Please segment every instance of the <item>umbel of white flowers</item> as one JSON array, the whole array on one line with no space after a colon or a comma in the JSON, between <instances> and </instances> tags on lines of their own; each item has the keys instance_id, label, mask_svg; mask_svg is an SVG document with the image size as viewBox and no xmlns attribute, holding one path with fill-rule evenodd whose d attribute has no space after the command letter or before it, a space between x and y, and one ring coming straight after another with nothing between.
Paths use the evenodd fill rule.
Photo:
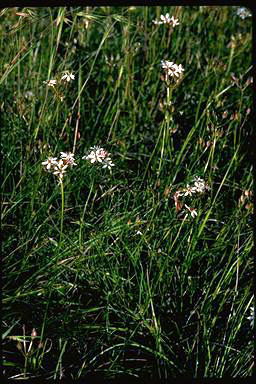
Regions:
<instances>
[{"instance_id":1,"label":"umbel of white flowers","mask_svg":"<svg viewBox=\"0 0 256 384\"><path fill-rule=\"evenodd\" d=\"M157 20L153 20L153 22L155 25L166 24L170 26L175 27L177 25L179 25L178 19L175 19L172 15L171 19L168 12L165 16L163 15L160 16L160 20L159 21Z\"/></svg>"},{"instance_id":2,"label":"umbel of white flowers","mask_svg":"<svg viewBox=\"0 0 256 384\"><path fill-rule=\"evenodd\" d=\"M175 204L177 213L178 212L182 209L183 204L179 201L180 196L191 196L195 194L203 195L205 193L210 190L210 188L207 181L205 181L199 177L197 175L194 179L194 185L191 185L187 184L186 188L181 189L176 191L173 197ZM195 209L196 208L191 208L186 204L185 203L185 207L190 213L193 218L198 215Z\"/></svg>"},{"instance_id":3,"label":"umbel of white flowers","mask_svg":"<svg viewBox=\"0 0 256 384\"><path fill-rule=\"evenodd\" d=\"M62 181L67 168L77 164L75 163L74 154L70 152L69 153L61 152L61 157L58 161L56 157L48 157L47 161L42 162L42 165L44 165L48 171L52 171L54 175L58 176L59 182L63 182Z\"/></svg>"},{"instance_id":4,"label":"umbel of white flowers","mask_svg":"<svg viewBox=\"0 0 256 384\"><path fill-rule=\"evenodd\" d=\"M179 78L184 70L184 69L181 64L178 65L174 63L167 60L161 60L161 64L167 78L168 76L175 77Z\"/></svg>"},{"instance_id":5,"label":"umbel of white flowers","mask_svg":"<svg viewBox=\"0 0 256 384\"><path fill-rule=\"evenodd\" d=\"M105 168L112 169L110 168L114 166L114 164L111 159L111 155L104 149L98 146L95 146L90 148L90 153L87 155L81 158L89 161L92 163L101 163L103 168Z\"/></svg>"},{"instance_id":6,"label":"umbel of white flowers","mask_svg":"<svg viewBox=\"0 0 256 384\"><path fill-rule=\"evenodd\" d=\"M54 86L61 82L68 83L72 80L76 79L75 78L74 74L68 71L64 71L64 73L62 77L58 80L55 79L51 79L43 82L45 84L49 87L56 87Z\"/></svg>"}]
</instances>

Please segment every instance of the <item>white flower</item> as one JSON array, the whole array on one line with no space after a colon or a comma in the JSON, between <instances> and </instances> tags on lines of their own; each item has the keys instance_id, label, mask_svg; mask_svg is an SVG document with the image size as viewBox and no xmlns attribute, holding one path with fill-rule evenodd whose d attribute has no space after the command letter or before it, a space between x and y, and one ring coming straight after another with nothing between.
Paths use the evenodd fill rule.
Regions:
<instances>
[{"instance_id":1,"label":"white flower","mask_svg":"<svg viewBox=\"0 0 256 384\"><path fill-rule=\"evenodd\" d=\"M181 64L179 66L174 63L167 60L161 60L162 67L168 76L175 77L173 76L179 77L182 73L184 70L184 69Z\"/></svg>"},{"instance_id":2,"label":"white flower","mask_svg":"<svg viewBox=\"0 0 256 384\"><path fill-rule=\"evenodd\" d=\"M171 20L169 16L169 14L168 12L165 16L161 15L160 18L164 24L170 24Z\"/></svg>"},{"instance_id":3,"label":"white flower","mask_svg":"<svg viewBox=\"0 0 256 384\"><path fill-rule=\"evenodd\" d=\"M174 75L175 67L174 68L174 63L166 60L161 60L162 67L168 76L172 76Z\"/></svg>"},{"instance_id":4,"label":"white flower","mask_svg":"<svg viewBox=\"0 0 256 384\"><path fill-rule=\"evenodd\" d=\"M61 80L63 80L67 82L70 82L70 80L74 80L75 78L75 77L72 73L68 72L67 72L62 76Z\"/></svg>"},{"instance_id":5,"label":"white flower","mask_svg":"<svg viewBox=\"0 0 256 384\"><path fill-rule=\"evenodd\" d=\"M187 184L187 188L186 188L183 190L184 194L184 196L190 195L191 196L193 195L191 194L195 192L194 188L190 186Z\"/></svg>"},{"instance_id":6,"label":"white flower","mask_svg":"<svg viewBox=\"0 0 256 384\"><path fill-rule=\"evenodd\" d=\"M242 7L237 10L237 15L242 19L244 19L248 17L251 17L252 15L250 11L244 7Z\"/></svg>"},{"instance_id":7,"label":"white flower","mask_svg":"<svg viewBox=\"0 0 256 384\"><path fill-rule=\"evenodd\" d=\"M173 67L173 65L174 63L167 60L161 60L162 68L166 70L168 70Z\"/></svg>"},{"instance_id":8,"label":"white flower","mask_svg":"<svg viewBox=\"0 0 256 384\"><path fill-rule=\"evenodd\" d=\"M103 168L106 168L111 169L112 166L114 166L114 164L112 161L108 152L102 148L98 146L96 146L90 148L91 152L86 156L83 156L82 159L84 159L88 160L92 163L94 163L98 162L103 164Z\"/></svg>"},{"instance_id":9,"label":"white flower","mask_svg":"<svg viewBox=\"0 0 256 384\"><path fill-rule=\"evenodd\" d=\"M51 80L44 81L44 84L47 84L48 87L54 87L54 86L57 82L57 80L53 80L55 79Z\"/></svg>"},{"instance_id":10,"label":"white flower","mask_svg":"<svg viewBox=\"0 0 256 384\"><path fill-rule=\"evenodd\" d=\"M96 151L96 156L99 162L101 162L108 156L108 152L106 151L102 148L98 148Z\"/></svg>"},{"instance_id":11,"label":"white flower","mask_svg":"<svg viewBox=\"0 0 256 384\"><path fill-rule=\"evenodd\" d=\"M176 73L177 71L180 75L184 70L184 69L180 63L178 67L175 63Z\"/></svg>"},{"instance_id":12,"label":"white flower","mask_svg":"<svg viewBox=\"0 0 256 384\"><path fill-rule=\"evenodd\" d=\"M153 23L156 25L166 24L167 25L172 25L174 27L177 25L179 25L178 19L175 19L172 15L171 19L168 12L165 16L163 15L160 16L160 20L159 21L157 20L153 20Z\"/></svg>"},{"instance_id":13,"label":"white flower","mask_svg":"<svg viewBox=\"0 0 256 384\"><path fill-rule=\"evenodd\" d=\"M61 158L56 164L54 168L56 170L60 170L60 171L64 170L68 167L68 163L67 165Z\"/></svg>"},{"instance_id":14,"label":"white flower","mask_svg":"<svg viewBox=\"0 0 256 384\"><path fill-rule=\"evenodd\" d=\"M173 17L169 20L172 22L174 28L176 25L179 25L178 19L176 19L172 16Z\"/></svg>"},{"instance_id":15,"label":"white flower","mask_svg":"<svg viewBox=\"0 0 256 384\"><path fill-rule=\"evenodd\" d=\"M191 215L193 219L196 215L197 217L197 213L195 209L196 208L191 208L185 204L185 206L189 211L191 214Z\"/></svg>"},{"instance_id":16,"label":"white flower","mask_svg":"<svg viewBox=\"0 0 256 384\"><path fill-rule=\"evenodd\" d=\"M58 176L60 180L62 180L64 176L64 173L67 172L63 169L58 169L54 172L52 173L57 176Z\"/></svg>"},{"instance_id":17,"label":"white flower","mask_svg":"<svg viewBox=\"0 0 256 384\"><path fill-rule=\"evenodd\" d=\"M195 177L194 180L194 188L198 193L202 193L210 189L207 183L208 182L206 182L199 177Z\"/></svg>"},{"instance_id":18,"label":"white flower","mask_svg":"<svg viewBox=\"0 0 256 384\"><path fill-rule=\"evenodd\" d=\"M199 192L199 193L204 191L204 183L195 182L194 185L197 192Z\"/></svg>"},{"instance_id":19,"label":"white flower","mask_svg":"<svg viewBox=\"0 0 256 384\"><path fill-rule=\"evenodd\" d=\"M107 168L106 167L109 169L114 166L114 164L109 157L105 159L104 162L103 168Z\"/></svg>"},{"instance_id":20,"label":"white flower","mask_svg":"<svg viewBox=\"0 0 256 384\"><path fill-rule=\"evenodd\" d=\"M74 154L70 152L69 153L61 152L61 158L62 158L65 165L78 165L75 163Z\"/></svg>"},{"instance_id":21,"label":"white flower","mask_svg":"<svg viewBox=\"0 0 256 384\"><path fill-rule=\"evenodd\" d=\"M65 158L69 155L68 154L64 152L60 152L61 156L61 158Z\"/></svg>"},{"instance_id":22,"label":"white flower","mask_svg":"<svg viewBox=\"0 0 256 384\"><path fill-rule=\"evenodd\" d=\"M97 146L90 148L91 152L86 156L82 157L82 159L84 159L88 160L92 163L98 162L102 162L102 151L104 151L103 148L101 148Z\"/></svg>"},{"instance_id":23,"label":"white flower","mask_svg":"<svg viewBox=\"0 0 256 384\"><path fill-rule=\"evenodd\" d=\"M93 163L97 161L96 153L95 152L91 152L88 156L84 156L83 159L90 160L91 163Z\"/></svg>"},{"instance_id":24,"label":"white flower","mask_svg":"<svg viewBox=\"0 0 256 384\"><path fill-rule=\"evenodd\" d=\"M179 75L181 75L184 70L184 69L181 64L178 66L175 64L174 63L172 67L173 71L173 75L171 76L176 75L174 76L179 77Z\"/></svg>"},{"instance_id":25,"label":"white flower","mask_svg":"<svg viewBox=\"0 0 256 384\"><path fill-rule=\"evenodd\" d=\"M70 166L77 165L74 158L74 154L70 152L69 153L61 152L61 160L60 158L57 162L57 157L53 158L49 157L46 161L42 162L42 166L44 164L49 171L53 165L54 170L52 170L54 175L58 176L59 180L61 183L63 178L66 171L66 169Z\"/></svg>"},{"instance_id":26,"label":"white flower","mask_svg":"<svg viewBox=\"0 0 256 384\"><path fill-rule=\"evenodd\" d=\"M63 160L61 158L57 163L54 168L56 170L52 173L57 176L58 176L60 181L62 181L64 174L66 171L67 166L68 168L68 164L65 164Z\"/></svg>"},{"instance_id":27,"label":"white flower","mask_svg":"<svg viewBox=\"0 0 256 384\"><path fill-rule=\"evenodd\" d=\"M46 161L42 162L42 165L46 165L46 168L49 170L51 167L52 166L57 164L57 158L55 157L56 158L49 157Z\"/></svg>"},{"instance_id":28,"label":"white flower","mask_svg":"<svg viewBox=\"0 0 256 384\"><path fill-rule=\"evenodd\" d=\"M91 147L91 152L89 153L90 154L81 158L83 159L90 160L91 163L98 162L102 162L102 160L105 156L106 152L107 153L104 149L97 146L93 147Z\"/></svg>"}]
</instances>

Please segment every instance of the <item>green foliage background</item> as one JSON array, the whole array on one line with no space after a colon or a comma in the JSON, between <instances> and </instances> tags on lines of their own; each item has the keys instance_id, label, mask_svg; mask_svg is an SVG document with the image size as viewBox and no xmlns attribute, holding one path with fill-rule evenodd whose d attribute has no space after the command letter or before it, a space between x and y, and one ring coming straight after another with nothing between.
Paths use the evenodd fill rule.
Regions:
<instances>
[{"instance_id":1,"label":"green foliage background","mask_svg":"<svg viewBox=\"0 0 256 384\"><path fill-rule=\"evenodd\" d=\"M42 376L56 379L64 376L75 379L97 375L104 377L134 376L139 378L198 377L245 377L252 374L253 364L252 328L248 318L253 301L252 278L252 196L240 197L252 190L251 139L252 133L252 17L243 19L236 14L238 7L199 6L163 7L112 7L10 8L1 10L1 74L0 83L2 122L1 136L2 171L3 335L4 373L7 378ZM49 156L74 150L77 164L64 178L65 201L63 242L58 246L61 204L60 189L54 177L43 169L41 163ZM172 94L173 118L169 132L165 128L165 116L161 107L166 97L166 88L161 78L161 62L164 58L184 66L184 78ZM211 186L210 192L199 198L187 198L198 214L194 219L177 214L172 197L177 190L191 184L194 176L200 176ZM111 173L81 159L93 145L100 145L109 151L115 164ZM60 77L66 69L75 74L75 80L59 90L65 98L62 102L43 81ZM156 26L151 22L167 12L181 23L172 30L165 25ZM21 346L32 342L31 350L25 354ZM33 340L31 334L34 327L38 336ZM80 133L75 142L75 130Z\"/></svg>"}]
</instances>

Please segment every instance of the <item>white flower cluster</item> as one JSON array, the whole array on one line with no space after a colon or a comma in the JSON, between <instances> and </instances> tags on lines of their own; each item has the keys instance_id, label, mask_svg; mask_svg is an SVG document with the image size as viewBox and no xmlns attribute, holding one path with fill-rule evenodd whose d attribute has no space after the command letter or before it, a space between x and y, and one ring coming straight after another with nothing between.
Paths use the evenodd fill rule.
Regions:
<instances>
[{"instance_id":1,"label":"white flower cluster","mask_svg":"<svg viewBox=\"0 0 256 384\"><path fill-rule=\"evenodd\" d=\"M155 25L166 24L171 26L174 27L177 25L179 25L178 19L175 19L172 15L171 19L168 12L165 16L163 15L160 16L160 20L159 21L157 20L153 20L153 22Z\"/></svg>"},{"instance_id":2,"label":"white flower cluster","mask_svg":"<svg viewBox=\"0 0 256 384\"><path fill-rule=\"evenodd\" d=\"M114 166L114 164L111 159L110 155L107 151L102 148L98 146L95 146L90 148L90 153L86 156L85 156L81 158L89 161L92 163L98 163L96 162L102 163L102 167L105 168L107 167L109 169Z\"/></svg>"},{"instance_id":3,"label":"white flower cluster","mask_svg":"<svg viewBox=\"0 0 256 384\"><path fill-rule=\"evenodd\" d=\"M244 20L244 19L248 17L252 17L252 15L250 11L246 8L244 7L242 7L237 10L237 14L240 18Z\"/></svg>"},{"instance_id":4,"label":"white flower cluster","mask_svg":"<svg viewBox=\"0 0 256 384\"><path fill-rule=\"evenodd\" d=\"M209 190L210 188L207 182L198 177L194 177L194 185L191 186L187 184L187 187L176 191L173 197L175 204L176 208L176 212L180 212L183 207L183 204L179 199L180 196L192 196L192 194L202 194ZM184 204L185 207L190 213L193 218L198 215L195 209L196 208L190 208L188 205Z\"/></svg>"},{"instance_id":5,"label":"white flower cluster","mask_svg":"<svg viewBox=\"0 0 256 384\"><path fill-rule=\"evenodd\" d=\"M209 190L210 188L207 182L206 182L199 177L197 175L194 179L194 184L195 185L191 186L187 184L187 187L179 191L179 196L183 196L181 195L188 196L192 196L193 193L202 194Z\"/></svg>"},{"instance_id":6,"label":"white flower cluster","mask_svg":"<svg viewBox=\"0 0 256 384\"><path fill-rule=\"evenodd\" d=\"M71 73L67 71L65 71L65 72L61 79L62 80L66 82L70 82L70 81L75 79L75 76Z\"/></svg>"},{"instance_id":7,"label":"white flower cluster","mask_svg":"<svg viewBox=\"0 0 256 384\"><path fill-rule=\"evenodd\" d=\"M59 180L59 182L62 182L64 175L64 174L69 166L77 165L74 158L74 154L70 152L69 153L61 152L61 159L57 160L57 158L55 157L49 157L46 161L42 162L42 165L46 166L46 170L50 170L54 173L53 174L57 176Z\"/></svg>"},{"instance_id":8,"label":"white flower cluster","mask_svg":"<svg viewBox=\"0 0 256 384\"><path fill-rule=\"evenodd\" d=\"M178 77L181 75L184 70L184 69L181 64L177 65L175 63L165 60L161 60L161 64L163 69L164 69L166 76L169 76L174 77L174 76Z\"/></svg>"},{"instance_id":9,"label":"white flower cluster","mask_svg":"<svg viewBox=\"0 0 256 384\"><path fill-rule=\"evenodd\" d=\"M58 80L51 79L53 80L49 80L42 82L45 84L49 87L54 87L56 85L57 81Z\"/></svg>"},{"instance_id":10,"label":"white flower cluster","mask_svg":"<svg viewBox=\"0 0 256 384\"><path fill-rule=\"evenodd\" d=\"M65 71L63 76L60 78L59 82L63 81L63 82L67 83L75 79L75 75L68 71ZM45 84L49 87L54 87L58 82L58 80L54 79L53 79L42 82Z\"/></svg>"}]
</instances>

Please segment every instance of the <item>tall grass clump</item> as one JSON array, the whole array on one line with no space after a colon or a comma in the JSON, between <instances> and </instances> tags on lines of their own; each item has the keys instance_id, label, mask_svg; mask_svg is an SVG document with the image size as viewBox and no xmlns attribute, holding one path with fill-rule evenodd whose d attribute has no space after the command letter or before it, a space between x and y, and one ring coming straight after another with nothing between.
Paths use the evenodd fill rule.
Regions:
<instances>
[{"instance_id":1,"label":"tall grass clump","mask_svg":"<svg viewBox=\"0 0 256 384\"><path fill-rule=\"evenodd\" d=\"M253 373L253 330L254 322L253 261L252 90L252 17L250 9L233 6L131 6L8 8L1 10L1 65L0 82L2 126L2 210L2 320L3 372L6 379L72 379L136 377L140 379L247 377Z\"/></svg>"}]
</instances>

